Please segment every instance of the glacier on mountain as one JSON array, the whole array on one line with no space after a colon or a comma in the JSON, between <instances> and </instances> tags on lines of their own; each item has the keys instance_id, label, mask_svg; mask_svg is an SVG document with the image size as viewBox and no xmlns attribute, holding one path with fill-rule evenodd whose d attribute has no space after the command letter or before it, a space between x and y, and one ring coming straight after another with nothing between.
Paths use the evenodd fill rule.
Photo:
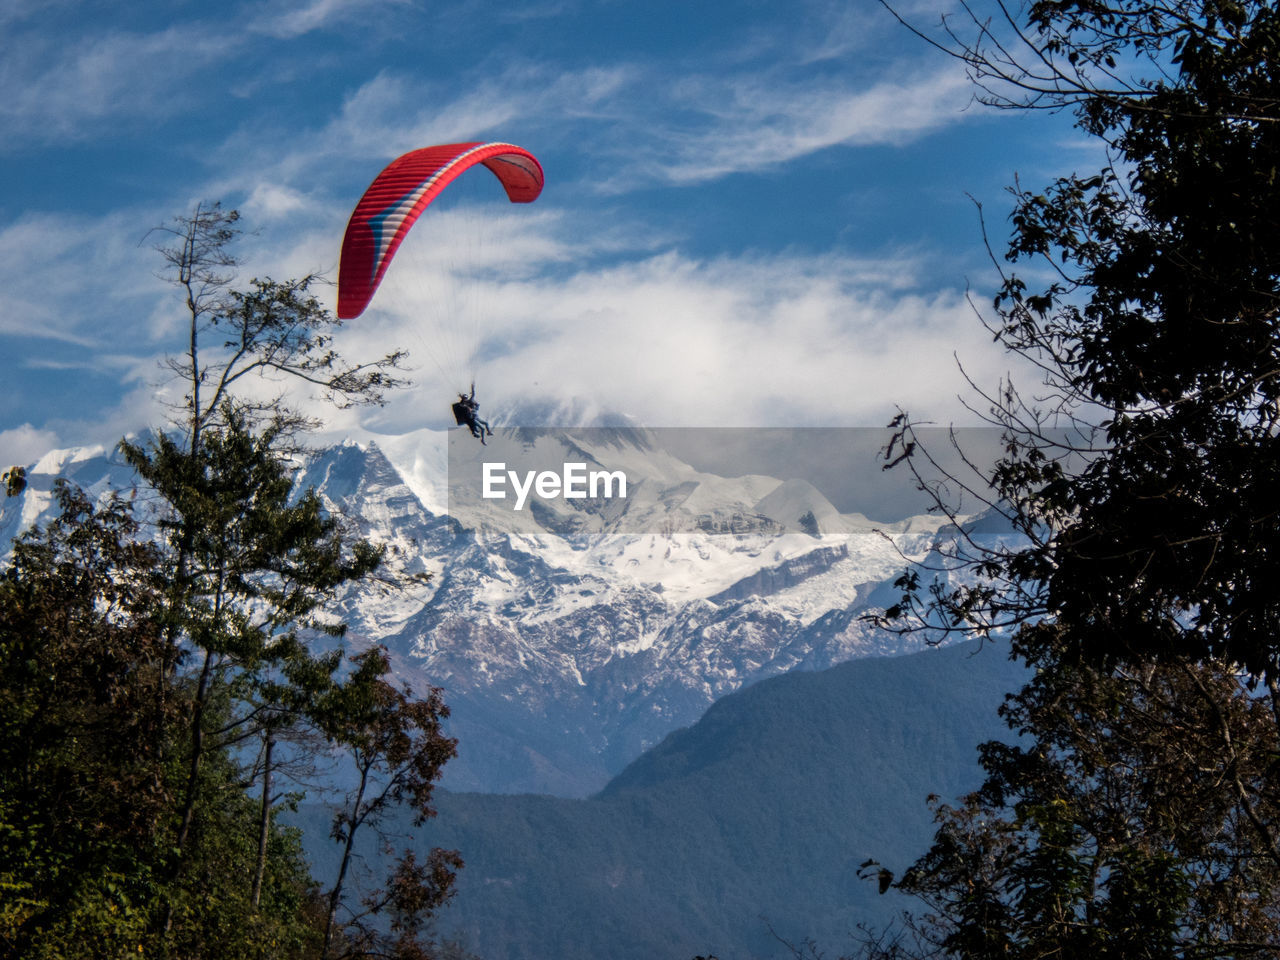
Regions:
<instances>
[{"instance_id":1,"label":"glacier on mountain","mask_svg":"<svg viewBox=\"0 0 1280 960\"><path fill-rule=\"evenodd\" d=\"M315 487L328 506L351 520L362 535L385 545L404 573L431 575L397 590L363 587L341 598L349 645L383 644L405 682L443 687L460 753L446 770L444 785L456 790L588 795L670 731L693 723L717 698L761 679L795 670L818 670L852 658L906 653L924 642L874 628L861 617L880 605L908 557L922 557L954 529L931 515L878 523L858 513L843 514L810 482L759 475L724 477L698 470L656 447L654 434L620 424L604 444L541 451L551 459L578 454L627 469L635 493L626 506L633 522L646 511L651 532L612 533L617 520L598 503L532 511L536 523L513 525L492 502L455 497L450 514L448 434L427 430L396 436L365 434L314 450L300 466L298 484ZM5 542L51 511L53 480L62 475L93 493L136 487L136 480L118 455L101 447L52 452L30 468L26 493L0 507L0 534ZM507 445L566 442L508 428L497 431Z\"/></svg>"}]
</instances>

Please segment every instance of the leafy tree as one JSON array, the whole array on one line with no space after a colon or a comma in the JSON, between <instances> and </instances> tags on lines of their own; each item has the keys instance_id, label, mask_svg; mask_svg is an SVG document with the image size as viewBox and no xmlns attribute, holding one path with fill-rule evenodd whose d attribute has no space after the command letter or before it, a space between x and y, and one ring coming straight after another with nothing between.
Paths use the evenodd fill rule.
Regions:
<instances>
[{"instance_id":1,"label":"leafy tree","mask_svg":"<svg viewBox=\"0 0 1280 960\"><path fill-rule=\"evenodd\" d=\"M158 436L150 450L122 442L125 457L166 507L157 523L166 536L157 591L168 595L169 680L191 679L186 720L190 734L182 741L187 781L180 793L180 819L174 842L174 873L184 870L188 841L201 803L210 798L203 788L203 763L284 717L305 713L306 703L334 682L341 656L312 654L298 631L341 635L343 625L323 619L319 612L340 587L370 575L381 563L381 551L362 541L346 542L335 518L326 514L314 492L294 498L292 475L274 449L279 429L274 425L252 434L239 411L227 410L221 424L204 426L200 447L191 453L166 436ZM177 673L194 656L194 675Z\"/></svg>"},{"instance_id":2,"label":"leafy tree","mask_svg":"<svg viewBox=\"0 0 1280 960\"><path fill-rule=\"evenodd\" d=\"M1006 454L986 481L973 486L1030 541L1025 548L988 550L973 540L961 541L953 560L982 576L974 586L925 594L920 578L903 580L909 589L896 613L930 607L960 630L992 630L1051 616L1069 626L1069 643L1095 663L1135 656L1222 657L1273 683L1277 677L1280 600L1274 590L1280 531L1274 492L1280 488L1280 179L1280 79L1274 67L1280 40L1280 12L1269 2L1047 0L1030 5L1024 29L1007 13L1012 39L979 22L974 42L954 47L990 100L1008 107L1075 108L1079 129L1105 142L1112 158L1096 175L1062 177L1041 193L1016 187L1008 261L1038 261L1051 280L1035 293L1019 274L1005 274L989 327L1001 344L1036 364L1046 380L1037 400L1028 400L1009 382L985 398L1006 439ZM897 420L900 442L916 441L910 419ZM1149 75L1133 81L1122 78L1144 62ZM922 444L907 462L919 468Z\"/></svg>"},{"instance_id":3,"label":"leafy tree","mask_svg":"<svg viewBox=\"0 0 1280 960\"><path fill-rule=\"evenodd\" d=\"M329 737L348 752L355 772L355 784L338 806L331 835L343 848L338 874L327 898L328 911L322 955L323 960L361 955L373 950L408 960L427 956L420 943L424 919L452 896L452 884L462 861L457 852L432 849L425 864L418 864L412 851L406 849L395 863L386 885L362 897L363 910L349 910L350 918L340 926L337 916L347 894L357 835L363 829L372 828L389 854L390 846L381 828L389 813L404 803L413 811L412 824L417 828L436 813L430 799L445 762L456 755L456 741L443 735L440 722L449 715L437 689L431 689L425 697L414 697L407 688L398 689L386 679L388 661L382 650L373 649L355 658L357 669L350 682L321 707L322 723ZM390 939L372 920L383 913L389 914ZM338 932L344 942L338 950Z\"/></svg>"},{"instance_id":4,"label":"leafy tree","mask_svg":"<svg viewBox=\"0 0 1280 960\"><path fill-rule=\"evenodd\" d=\"M171 560L169 634L198 658L186 756L187 778L175 848L175 874L188 870L187 841L202 806L211 800L202 788L202 764L252 737L262 738L257 854L249 902L260 899L269 841L276 742L305 726L338 743L356 721L396 742L429 741L412 760L422 782L409 792L401 785L385 790L383 804L410 798L425 819L431 786L453 749L437 729L446 712L436 690L420 701L402 696L395 703L367 694L389 669L385 658L365 656L345 666L341 654L313 655L298 631L342 636L344 625L321 616L324 606L349 584L369 578L383 566L384 552L348 535L313 493L296 494L283 456L295 431L311 422L277 398L250 401L235 391L249 375L280 374L321 387L326 398L340 405L381 402L385 390L400 384L392 373L403 355L397 351L371 364L347 364L331 346L335 321L306 291L313 278L283 284L255 279L248 293L229 288L237 214L203 204L166 231L177 241L161 250L185 296L190 325L189 349L169 366L187 386L179 420L185 434L180 440L162 436L147 448L124 444L125 456L164 504L161 519ZM340 877L330 894L322 953L327 954L337 931L333 917L345 891ZM407 905L411 900L407 873L391 890ZM445 898L420 897L415 908L424 914ZM355 938L340 934L356 946L372 942L363 927ZM288 752L297 758L298 737ZM394 784L401 772L388 770Z\"/></svg>"},{"instance_id":5,"label":"leafy tree","mask_svg":"<svg viewBox=\"0 0 1280 960\"><path fill-rule=\"evenodd\" d=\"M291 380L316 386L324 398L340 406L382 404L387 391L406 383L395 374L406 354L398 349L375 361L350 363L333 348L334 333L342 326L309 292L320 279L313 275L285 282L253 278L247 291L233 289L234 269L242 263L233 249L240 235L238 210L224 210L219 203L201 202L188 214L152 231L166 238L156 248L169 267L163 277L182 291L187 313L187 350L167 360L167 365L186 389L176 419L186 428L189 449L199 449L201 431L229 408L253 420L265 416L292 429L307 425L308 418L282 404L280 394L251 398L235 390L253 379Z\"/></svg>"},{"instance_id":6,"label":"leafy tree","mask_svg":"<svg viewBox=\"0 0 1280 960\"><path fill-rule=\"evenodd\" d=\"M73 939L72 932L97 930L110 915L112 934L101 939L106 957L121 952L145 930L147 891L162 838L154 827L170 797L163 769L153 761L174 709L159 693L166 653L153 594L143 572L154 562L155 549L131 541L136 526L124 501L114 497L97 509L79 492L62 485L57 492L63 513L40 536L30 534L15 543L13 559L0 576L0 770L0 917L0 946L6 956L36 956L41 942Z\"/></svg>"},{"instance_id":7,"label":"leafy tree","mask_svg":"<svg viewBox=\"0 0 1280 960\"><path fill-rule=\"evenodd\" d=\"M927 955L970 957L1069 957L1166 958L1272 956L1280 945L1280 865L1271 854L1280 805L1273 774L1276 721L1266 701L1248 695L1235 674L1179 661L1103 671L1071 661L1045 662L1036 679L1001 709L1012 728L1029 736L1019 745L988 743L981 751L986 783L957 807L938 805L934 845L895 885L923 899L928 911L913 924Z\"/></svg>"},{"instance_id":8,"label":"leafy tree","mask_svg":"<svg viewBox=\"0 0 1280 960\"><path fill-rule=\"evenodd\" d=\"M376 764L392 779L383 802L410 801L421 818L431 815L430 788L454 747L438 730L446 711L437 691L422 699L378 696L389 668L384 656L313 652L309 640L346 629L326 611L339 592L380 572L384 551L350 534L312 491L294 490L295 431L311 422L275 399L245 398L246 377L282 374L313 383L338 403L379 402L401 354L366 365L347 364L331 347L333 320L306 291L313 278L283 284L254 280L248 293L231 288L238 215L204 203L166 231L176 242L161 249L184 296L190 322L187 352L169 364L187 386L174 435L160 434L145 444L122 442L121 449L146 486L145 528L134 515L134 503L113 495L95 508L81 492L61 488L62 517L20 541L0 583L0 767L24 772L0 785L0 947L17 956L285 957L324 954L333 935L352 945L352 957L379 941L364 929L334 930L331 895L322 903L303 863L297 835L280 827L275 816L291 796L272 786L283 761L297 761L308 729L316 742L351 743L359 730L378 731L384 745ZM444 899L460 858L437 851L425 868L405 859L384 899L407 957L422 949L422 919ZM17 468L4 476L8 493L21 493L24 478ZM256 739L265 747L250 763Z\"/></svg>"},{"instance_id":9,"label":"leafy tree","mask_svg":"<svg viewBox=\"0 0 1280 960\"><path fill-rule=\"evenodd\" d=\"M223 753L202 769L204 795L214 798L193 826L192 867L176 882L167 869L179 821L181 767L172 762L186 728L182 718L190 708L190 685L173 670L177 654L164 635L164 603L153 573L161 557L158 545L141 537L130 503L116 496L95 507L82 493L64 484L57 489L62 513L42 531L29 533L15 543L13 559L0 576L0 767L6 771L0 783L0 955L26 958L135 957L153 944L152 926L163 908L173 904L180 916L170 952L182 956L296 956L319 935L302 910L309 883L297 839L278 829L271 830L266 909L248 917L241 892L245 866L243 843L251 822L235 764Z\"/></svg>"},{"instance_id":10,"label":"leafy tree","mask_svg":"<svg viewBox=\"0 0 1280 960\"><path fill-rule=\"evenodd\" d=\"M984 747L985 786L958 807L940 807L934 847L896 883L929 903L921 953L971 957L1073 956L1180 957L1275 955L1280 824L1273 768L1280 742L1280 602L1275 591L1280 539L1280 264L1280 60L1280 9L1259 0L1039 0L1020 18L1001 3L994 18L947 21L936 44L966 63L983 101L1009 109L1074 109L1078 128L1106 144L1109 161L1095 174L1063 176L1041 192L1017 186L1007 260L1039 276L1004 271L988 327L999 342L1037 366L1045 381L1033 400L1008 381L981 397L1006 440L1002 459L967 485L1024 536L1021 544L995 544L962 532L946 553L948 579L908 570L884 622L897 628L1011 633L1014 651L1037 668L1037 679L1007 703L1004 714L1023 742ZM942 486L930 486L927 448L904 413L890 448L958 522Z\"/></svg>"}]
</instances>

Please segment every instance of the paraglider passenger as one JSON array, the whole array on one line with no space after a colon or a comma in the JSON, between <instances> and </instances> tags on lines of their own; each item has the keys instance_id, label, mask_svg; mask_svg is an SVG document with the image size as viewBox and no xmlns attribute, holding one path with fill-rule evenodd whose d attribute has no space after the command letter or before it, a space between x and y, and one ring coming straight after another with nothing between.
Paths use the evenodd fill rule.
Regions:
<instances>
[{"instance_id":1,"label":"paraglider passenger","mask_svg":"<svg viewBox=\"0 0 1280 960\"><path fill-rule=\"evenodd\" d=\"M475 388L473 382L470 395L459 393L459 399L451 405L457 424L467 426L470 430L473 437L478 437L484 445L486 434L492 435L492 431L488 423L478 417L478 403L474 398Z\"/></svg>"}]
</instances>

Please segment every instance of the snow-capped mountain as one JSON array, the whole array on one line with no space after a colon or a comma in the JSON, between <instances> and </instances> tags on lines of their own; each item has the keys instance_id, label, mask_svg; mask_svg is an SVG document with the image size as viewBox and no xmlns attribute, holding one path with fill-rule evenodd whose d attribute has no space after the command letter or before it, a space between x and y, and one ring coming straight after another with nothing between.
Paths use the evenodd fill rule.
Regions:
<instances>
[{"instance_id":1,"label":"snow-capped mountain","mask_svg":"<svg viewBox=\"0 0 1280 960\"><path fill-rule=\"evenodd\" d=\"M924 556L947 531L938 518L926 516L878 524L858 514L842 514L810 483L763 476L723 477L699 471L659 448L651 432L621 426L577 435L506 427L483 449L467 436L465 450L448 452L449 435L434 431L350 440L317 450L300 470L299 484L315 487L330 506L354 521L363 535L386 545L406 573L430 572L430 581L394 591L366 588L343 599L349 643L382 643L405 680L444 687L460 755L446 770L445 785L455 789L587 795L669 732L694 722L715 699L760 679L794 670L820 669L852 658L906 652L922 643L878 630L859 618L884 598L908 556ZM541 501L515 522L511 505L447 487L462 458L478 455L522 465L577 460L626 471L629 490L624 506L601 499ZM29 489L0 512L3 543L49 512L53 479L62 475L95 493L136 483L117 455L100 448L52 452L28 470Z\"/></svg>"}]
</instances>

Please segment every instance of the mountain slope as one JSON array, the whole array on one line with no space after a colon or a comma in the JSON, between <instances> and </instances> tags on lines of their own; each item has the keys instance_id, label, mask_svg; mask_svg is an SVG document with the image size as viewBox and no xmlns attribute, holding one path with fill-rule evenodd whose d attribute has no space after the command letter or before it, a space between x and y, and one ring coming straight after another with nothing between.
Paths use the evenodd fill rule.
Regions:
<instances>
[{"instance_id":1,"label":"mountain slope","mask_svg":"<svg viewBox=\"0 0 1280 960\"><path fill-rule=\"evenodd\" d=\"M646 517L669 507L692 532L592 533L612 521L608 504L542 509L533 531L491 528L492 502L447 514L445 437L432 431L343 442L317 450L302 465L297 484L315 488L330 509L347 517L359 533L386 546L406 574L431 573L431 582L399 590L361 589L341 600L349 646L385 645L401 678L420 687L441 686L453 711L450 730L462 741L461 755L445 776L451 789L588 796L674 728L693 722L719 697L767 677L825 667L857 657L891 655L919 648L919 638L903 639L871 627L862 617L885 603L906 556L924 556L947 532L937 517L916 517L881 525L881 534L860 514L840 514L807 482L758 476L720 477L696 470L655 447L653 433L609 425L583 440L512 427L501 438L511 458L529 446L548 462L578 456L633 471L635 495L626 510ZM0 502L0 535L7 538L48 513L55 476L65 475L95 493L132 487L136 480L119 458L100 449L53 452L30 470L28 491L18 500ZM144 489L137 499L144 510L151 506Z\"/></svg>"},{"instance_id":2,"label":"mountain slope","mask_svg":"<svg viewBox=\"0 0 1280 960\"><path fill-rule=\"evenodd\" d=\"M1019 687L1024 672L990 643L979 652L955 647L901 657L858 660L816 673L796 673L763 682L718 701L693 727L671 734L590 799L443 793L439 817L420 832L418 844L459 848L466 862L457 899L444 915L442 929L461 930L469 947L485 958L681 960L711 951L724 958L784 956L768 927L792 941L812 936L836 950L859 921L881 922L903 905L857 877L858 865L871 856L899 871L924 851L931 834L927 795L954 798L979 784L975 745L1008 734L995 713L1004 693ZM308 843L322 871L330 854L322 820L313 810Z\"/></svg>"}]
</instances>

